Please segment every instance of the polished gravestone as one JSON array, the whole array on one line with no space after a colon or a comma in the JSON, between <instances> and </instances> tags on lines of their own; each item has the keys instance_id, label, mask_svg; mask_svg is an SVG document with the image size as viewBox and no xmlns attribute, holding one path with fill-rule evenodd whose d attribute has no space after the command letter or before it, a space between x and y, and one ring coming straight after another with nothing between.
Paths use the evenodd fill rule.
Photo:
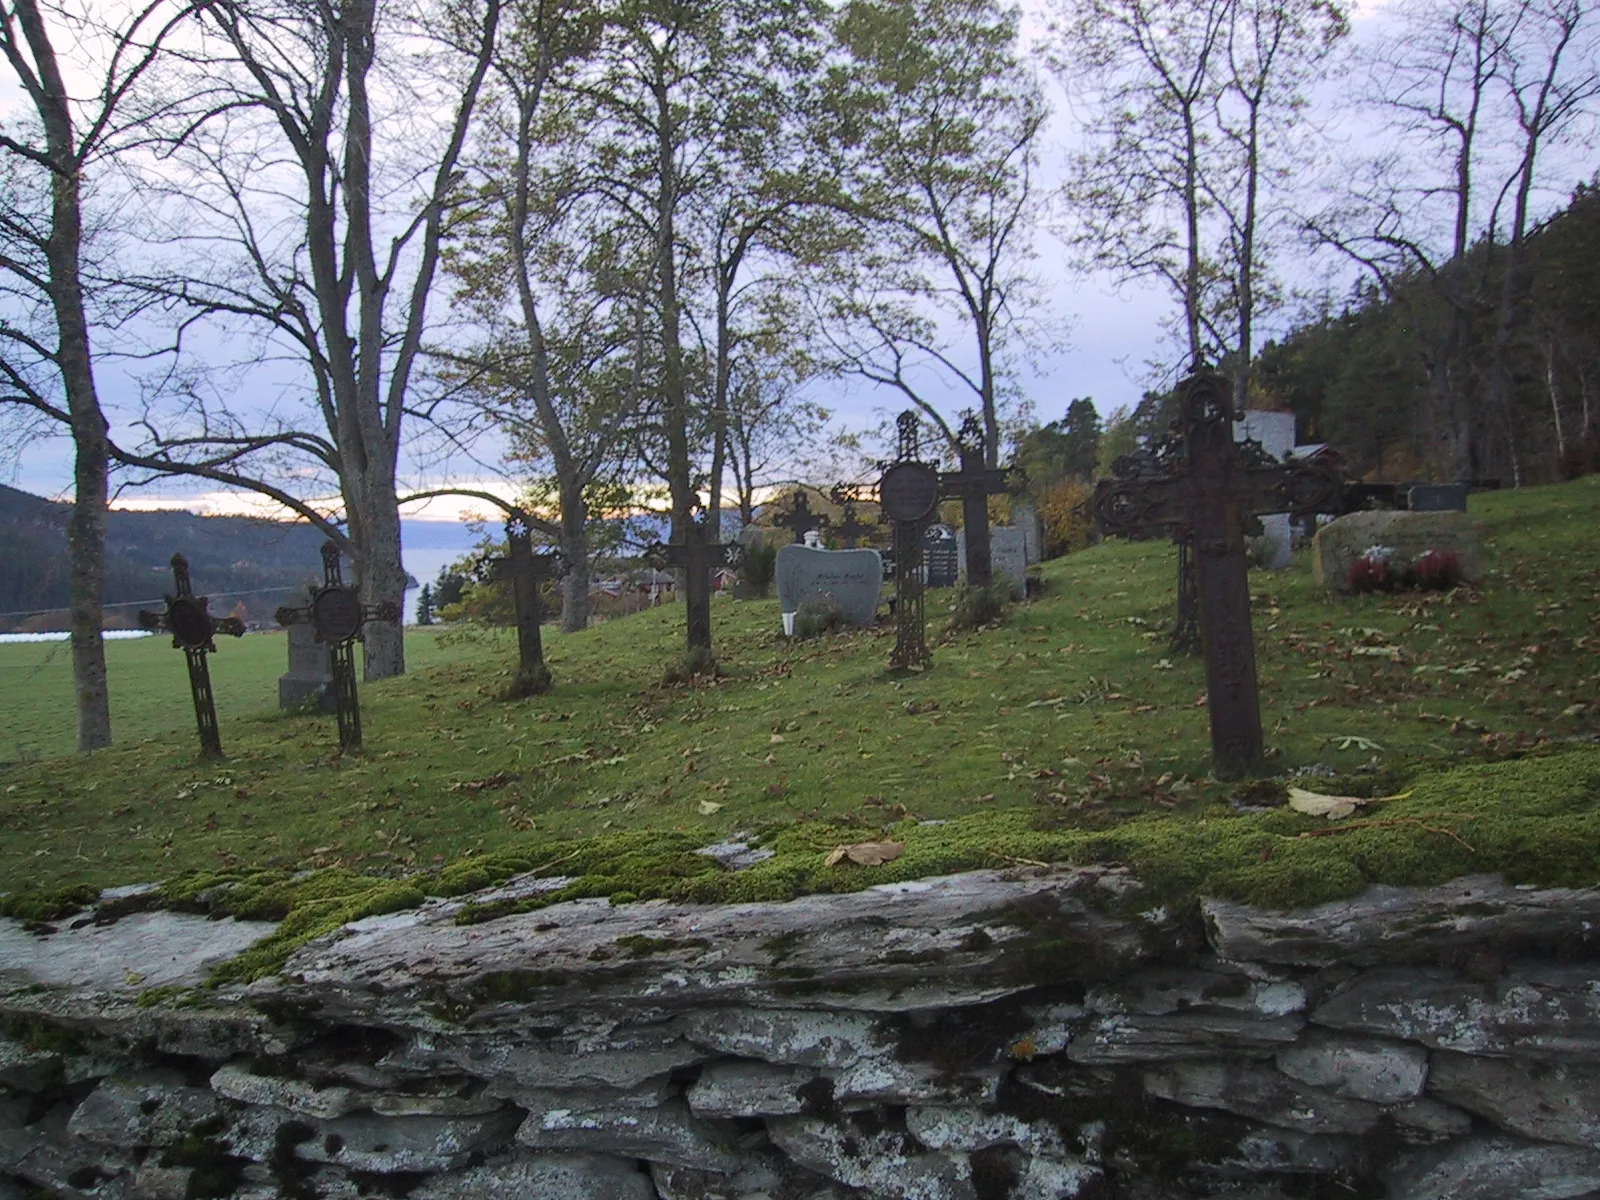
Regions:
<instances>
[{"instance_id":1,"label":"polished gravestone","mask_svg":"<svg viewBox=\"0 0 1600 1200\"><path fill-rule=\"evenodd\" d=\"M781 612L786 615L795 613L806 600L826 597L836 604L846 620L857 626L869 626L874 623L883 573L882 556L874 549L823 550L801 545L785 545L777 551L776 576Z\"/></svg>"},{"instance_id":2,"label":"polished gravestone","mask_svg":"<svg viewBox=\"0 0 1600 1200\"><path fill-rule=\"evenodd\" d=\"M923 553L926 570L926 584L930 587L954 587L960 576L961 553L956 532L953 528L942 523L935 523L927 527L923 535Z\"/></svg>"}]
</instances>

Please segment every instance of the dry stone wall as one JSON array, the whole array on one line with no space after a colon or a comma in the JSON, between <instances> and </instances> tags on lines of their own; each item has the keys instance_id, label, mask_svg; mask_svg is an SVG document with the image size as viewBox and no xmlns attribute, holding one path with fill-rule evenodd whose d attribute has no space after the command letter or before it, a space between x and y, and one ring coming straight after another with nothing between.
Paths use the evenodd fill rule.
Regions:
<instances>
[{"instance_id":1,"label":"dry stone wall","mask_svg":"<svg viewBox=\"0 0 1600 1200\"><path fill-rule=\"evenodd\" d=\"M270 929L153 912L96 925L93 912L46 929L0 928L0 1197L457 1197L594 1200L844 1200L1043 1200L1225 1196L1492 1200L1600 1196L1600 892L1519 889L1485 876L1427 890L1375 889L1354 901L1286 915L1209 901L1187 915L1143 903L1137 883L1114 869L1028 869L963 875L775 904L712 907L579 901L478 924L457 924L461 901L360 922L298 951L280 976L235 990L149 993L147 979L183 984Z\"/></svg>"}]
</instances>

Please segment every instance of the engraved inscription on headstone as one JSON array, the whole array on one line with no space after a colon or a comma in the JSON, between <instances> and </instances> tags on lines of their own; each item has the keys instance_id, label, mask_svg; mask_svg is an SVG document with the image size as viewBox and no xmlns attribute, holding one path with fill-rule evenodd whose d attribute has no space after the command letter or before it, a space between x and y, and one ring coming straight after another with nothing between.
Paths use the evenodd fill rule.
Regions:
<instances>
[{"instance_id":1,"label":"engraved inscription on headstone","mask_svg":"<svg viewBox=\"0 0 1600 1200\"><path fill-rule=\"evenodd\" d=\"M376 620L399 622L401 613L393 602L364 606L357 591L343 583L338 545L330 539L322 548L324 584L312 593L309 604L304 607L281 606L275 611L275 618L280 625L309 624L317 640L330 648L340 743L342 752L359 753L363 745L353 646L367 622Z\"/></svg>"},{"instance_id":2,"label":"engraved inscription on headstone","mask_svg":"<svg viewBox=\"0 0 1600 1200\"><path fill-rule=\"evenodd\" d=\"M1181 384L1177 441L1156 454L1120 459L1113 467L1115 478L1098 483L1093 499L1094 512L1104 532L1121 533L1165 527L1193 548L1214 762L1218 772L1239 774L1260 766L1263 746L1244 546L1245 525L1256 512L1319 512L1339 496L1340 480L1332 465L1316 461L1273 463L1257 447L1237 445L1232 436L1231 384L1221 376L1200 372Z\"/></svg>"},{"instance_id":3,"label":"engraved inscription on headstone","mask_svg":"<svg viewBox=\"0 0 1600 1200\"><path fill-rule=\"evenodd\" d=\"M795 613L806 600L825 596L835 603L846 620L857 626L869 626L874 623L883 573L882 558L875 549L860 549L831 551L787 544L777 551L776 576L781 612L786 615ZM785 620L786 631L792 622Z\"/></svg>"},{"instance_id":4,"label":"engraved inscription on headstone","mask_svg":"<svg viewBox=\"0 0 1600 1200\"><path fill-rule=\"evenodd\" d=\"M140 611L137 617L142 628L170 632L173 646L185 652L202 755L221 758L222 750L207 656L216 650L214 636L219 633L239 638L245 632L243 623L236 618L215 618L208 612L209 598L194 595L187 559L181 554L174 554L171 560L175 589L162 613Z\"/></svg>"},{"instance_id":5,"label":"engraved inscription on headstone","mask_svg":"<svg viewBox=\"0 0 1600 1200\"><path fill-rule=\"evenodd\" d=\"M960 571L960 554L957 533L951 527L942 523L936 523L926 527L923 537L923 551L926 568L926 584L931 587L951 587L957 583Z\"/></svg>"}]
</instances>

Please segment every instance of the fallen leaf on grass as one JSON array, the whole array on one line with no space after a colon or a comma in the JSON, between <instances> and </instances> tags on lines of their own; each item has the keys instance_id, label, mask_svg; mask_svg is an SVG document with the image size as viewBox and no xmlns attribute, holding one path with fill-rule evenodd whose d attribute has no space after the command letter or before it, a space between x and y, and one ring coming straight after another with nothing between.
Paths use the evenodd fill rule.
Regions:
<instances>
[{"instance_id":1,"label":"fallen leaf on grass","mask_svg":"<svg viewBox=\"0 0 1600 1200\"><path fill-rule=\"evenodd\" d=\"M493 775L477 779L459 781L451 785L450 791L472 793L501 788L522 779L518 772L502 771Z\"/></svg>"},{"instance_id":2,"label":"fallen leaf on grass","mask_svg":"<svg viewBox=\"0 0 1600 1200\"><path fill-rule=\"evenodd\" d=\"M864 866L873 866L882 865L899 857L905 849L905 843L887 841L879 842L864 842L836 847L827 857L826 864L831 867L847 860L853 863Z\"/></svg>"},{"instance_id":3,"label":"fallen leaf on grass","mask_svg":"<svg viewBox=\"0 0 1600 1200\"><path fill-rule=\"evenodd\" d=\"M1312 816L1324 816L1331 820L1340 820L1349 816L1362 807L1405 798L1409 792L1380 797L1363 797L1326 795L1291 786L1288 790L1288 804L1291 809Z\"/></svg>"},{"instance_id":4,"label":"fallen leaf on grass","mask_svg":"<svg viewBox=\"0 0 1600 1200\"><path fill-rule=\"evenodd\" d=\"M782 734L774 733L769 737L769 744L775 745L779 744L783 744L786 740Z\"/></svg>"},{"instance_id":5,"label":"fallen leaf on grass","mask_svg":"<svg viewBox=\"0 0 1600 1200\"><path fill-rule=\"evenodd\" d=\"M700 815L712 815L725 806L721 803L716 802L709 800L703 800L699 802L698 809Z\"/></svg>"}]
</instances>

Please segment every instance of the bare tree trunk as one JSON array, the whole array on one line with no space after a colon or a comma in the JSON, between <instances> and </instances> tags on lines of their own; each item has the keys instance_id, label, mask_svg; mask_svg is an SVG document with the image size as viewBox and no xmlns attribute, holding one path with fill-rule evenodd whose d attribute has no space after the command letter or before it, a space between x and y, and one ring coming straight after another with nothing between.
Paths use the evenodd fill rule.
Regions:
<instances>
[{"instance_id":1,"label":"bare tree trunk","mask_svg":"<svg viewBox=\"0 0 1600 1200\"><path fill-rule=\"evenodd\" d=\"M1547 338L1542 345L1545 362L1545 378L1547 393L1551 407L1558 462L1564 462L1566 455L1566 448L1559 390L1555 365L1555 350L1553 340Z\"/></svg>"},{"instance_id":2,"label":"bare tree trunk","mask_svg":"<svg viewBox=\"0 0 1600 1200\"><path fill-rule=\"evenodd\" d=\"M79 751L89 751L110 745L111 735L102 610L108 493L108 430L97 396L81 277L82 221L81 197L82 173L67 92L37 0L17 0L16 11L37 71L32 98L44 129L52 180L51 231L44 248L49 268L48 289L59 339L55 356L65 393L76 454L74 468L75 498L68 533L70 559L69 612Z\"/></svg>"},{"instance_id":3,"label":"bare tree trunk","mask_svg":"<svg viewBox=\"0 0 1600 1200\"><path fill-rule=\"evenodd\" d=\"M561 502L561 548L568 561L569 569L562 582L563 605L561 626L564 633L573 633L587 628L589 619L589 547L587 534L588 509L580 487L570 490L563 487Z\"/></svg>"}]
</instances>

